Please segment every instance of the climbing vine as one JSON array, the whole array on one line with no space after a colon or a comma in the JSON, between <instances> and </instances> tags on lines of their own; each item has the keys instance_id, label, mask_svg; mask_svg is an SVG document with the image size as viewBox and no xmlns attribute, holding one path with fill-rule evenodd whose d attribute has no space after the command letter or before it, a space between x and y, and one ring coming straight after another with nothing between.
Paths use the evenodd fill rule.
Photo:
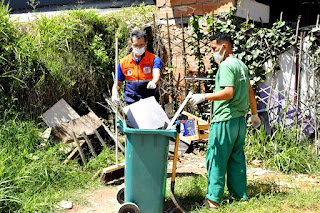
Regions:
<instances>
[{"instance_id":1,"label":"climbing vine","mask_svg":"<svg viewBox=\"0 0 320 213\"><path fill-rule=\"evenodd\" d=\"M251 84L255 87L257 82L266 80L266 74L272 72L279 70L278 59L278 55L295 44L294 34L291 29L286 25L284 21L278 21L273 24L271 28L257 28L254 23L244 22L242 23L237 20L234 15L237 10L233 9L228 13L216 17L211 15L203 18L206 19L206 33L201 33L201 28L203 28L199 22L199 17L195 16L190 19L190 24L193 28L192 33L192 39L197 40L197 42L188 43L194 45L193 49L196 60L200 61L204 57L198 49L202 40L210 41L210 36L218 32L224 32L230 34L233 40L233 49L234 55L245 63L248 67L251 78ZM217 72L217 66L213 60L211 60L211 68L207 71L210 78Z\"/></svg>"}]
</instances>

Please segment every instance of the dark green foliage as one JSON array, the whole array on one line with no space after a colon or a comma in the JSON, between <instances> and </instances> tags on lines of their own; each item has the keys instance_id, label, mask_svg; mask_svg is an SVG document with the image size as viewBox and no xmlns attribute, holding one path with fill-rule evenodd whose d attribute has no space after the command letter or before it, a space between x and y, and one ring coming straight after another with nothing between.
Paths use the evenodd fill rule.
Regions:
<instances>
[{"instance_id":1,"label":"dark green foliage","mask_svg":"<svg viewBox=\"0 0 320 213\"><path fill-rule=\"evenodd\" d=\"M107 93L113 82L112 74L114 70L115 44L115 36L119 38L120 57L124 54L131 29L140 27L151 19L154 9L142 5L133 9L102 16L93 11L75 10L52 18L42 17L30 23L14 23L9 20L8 7L0 3L0 10L0 88L0 95L9 98L26 117L36 118L60 99L64 98L71 106L79 106L84 99L91 106L102 99L102 93ZM1 108L9 108L12 106L5 103ZM127 23L131 19L135 19L134 22ZM137 13L141 14L136 18Z\"/></svg>"}]
</instances>

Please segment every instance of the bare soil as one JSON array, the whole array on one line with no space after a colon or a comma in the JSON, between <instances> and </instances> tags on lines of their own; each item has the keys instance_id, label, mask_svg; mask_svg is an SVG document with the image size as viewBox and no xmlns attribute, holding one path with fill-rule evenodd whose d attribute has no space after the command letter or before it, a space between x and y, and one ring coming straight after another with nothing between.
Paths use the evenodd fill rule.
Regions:
<instances>
[{"instance_id":1,"label":"bare soil","mask_svg":"<svg viewBox=\"0 0 320 213\"><path fill-rule=\"evenodd\" d=\"M248 166L247 173L248 182L261 180L262 181L271 181L275 182L278 186L288 188L293 188L298 187L307 190L312 186L320 186L320 177L312 175L286 175L282 173L262 169L261 165L255 165ZM87 213L91 212L100 213L113 213L117 212L120 206L116 198L118 190L120 188L119 184L123 183L123 179L119 181L118 180L118 184L109 186L103 186L99 189L89 193L86 196L88 205L84 206L74 203L72 209L66 211L66 213ZM198 151L194 149L193 153L184 154L182 158L180 155L178 162L177 167L177 175L182 174L206 174L205 156ZM168 177L167 182L170 182L171 180L172 159L168 159ZM165 208L167 212L174 212L175 207L173 203L166 203ZM307 208L305 212L308 212Z\"/></svg>"}]
</instances>

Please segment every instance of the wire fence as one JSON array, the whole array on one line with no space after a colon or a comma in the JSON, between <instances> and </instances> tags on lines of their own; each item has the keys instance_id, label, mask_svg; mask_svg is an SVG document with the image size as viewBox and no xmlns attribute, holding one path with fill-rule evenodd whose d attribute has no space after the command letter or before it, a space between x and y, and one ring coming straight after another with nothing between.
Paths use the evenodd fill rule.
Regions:
<instances>
[{"instance_id":1,"label":"wire fence","mask_svg":"<svg viewBox=\"0 0 320 213\"><path fill-rule=\"evenodd\" d=\"M320 101L320 71L317 64L320 59L314 58L315 56L310 48L310 41L309 31L298 31L298 23L296 33L296 45L292 48L279 55L279 61L280 71L271 73L267 78L265 82L260 83L256 91L259 113L268 132L271 133L275 125L282 124L290 128L294 126L297 128L297 144L307 137L311 137L314 141L318 152L320 155L320 136L319 131L320 111L319 107ZM208 87L208 85L214 85L214 79L208 78L208 72L212 72L214 64L212 63L209 35L204 24L200 29L204 39L195 39L195 34L187 19L181 17L181 19L175 19L175 24L171 24L167 16L164 25L154 18L154 31L157 36L155 40L155 46L156 52L162 59L165 74L160 87L160 97L161 103L165 108L170 110L177 109L178 103L182 101L189 90L197 92L212 91L213 87ZM210 117L210 108L211 104L206 104L200 111L208 118ZM188 111L195 114L199 111L194 108L189 108Z\"/></svg>"}]
</instances>

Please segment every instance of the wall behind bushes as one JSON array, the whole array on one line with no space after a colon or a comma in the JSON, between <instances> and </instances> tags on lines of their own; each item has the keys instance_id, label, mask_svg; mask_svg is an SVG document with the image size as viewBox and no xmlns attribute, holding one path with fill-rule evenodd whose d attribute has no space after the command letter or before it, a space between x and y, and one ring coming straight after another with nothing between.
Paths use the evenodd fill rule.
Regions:
<instances>
[{"instance_id":1,"label":"wall behind bushes","mask_svg":"<svg viewBox=\"0 0 320 213\"><path fill-rule=\"evenodd\" d=\"M83 10L75 10L52 18L42 17L31 23L15 23L10 20L7 6L1 3L0 8L0 105L0 111L12 110L22 112L27 117L36 118L60 99L63 98L76 109L84 101L92 106L98 101L102 101L102 93L106 93L113 83L112 74L114 70L114 62L115 52L114 45L116 35L119 39L120 56L124 55L128 42L131 30L141 28L143 24L148 23L152 18L155 7L142 5L116 13L100 16L93 11Z\"/></svg>"}]
</instances>

